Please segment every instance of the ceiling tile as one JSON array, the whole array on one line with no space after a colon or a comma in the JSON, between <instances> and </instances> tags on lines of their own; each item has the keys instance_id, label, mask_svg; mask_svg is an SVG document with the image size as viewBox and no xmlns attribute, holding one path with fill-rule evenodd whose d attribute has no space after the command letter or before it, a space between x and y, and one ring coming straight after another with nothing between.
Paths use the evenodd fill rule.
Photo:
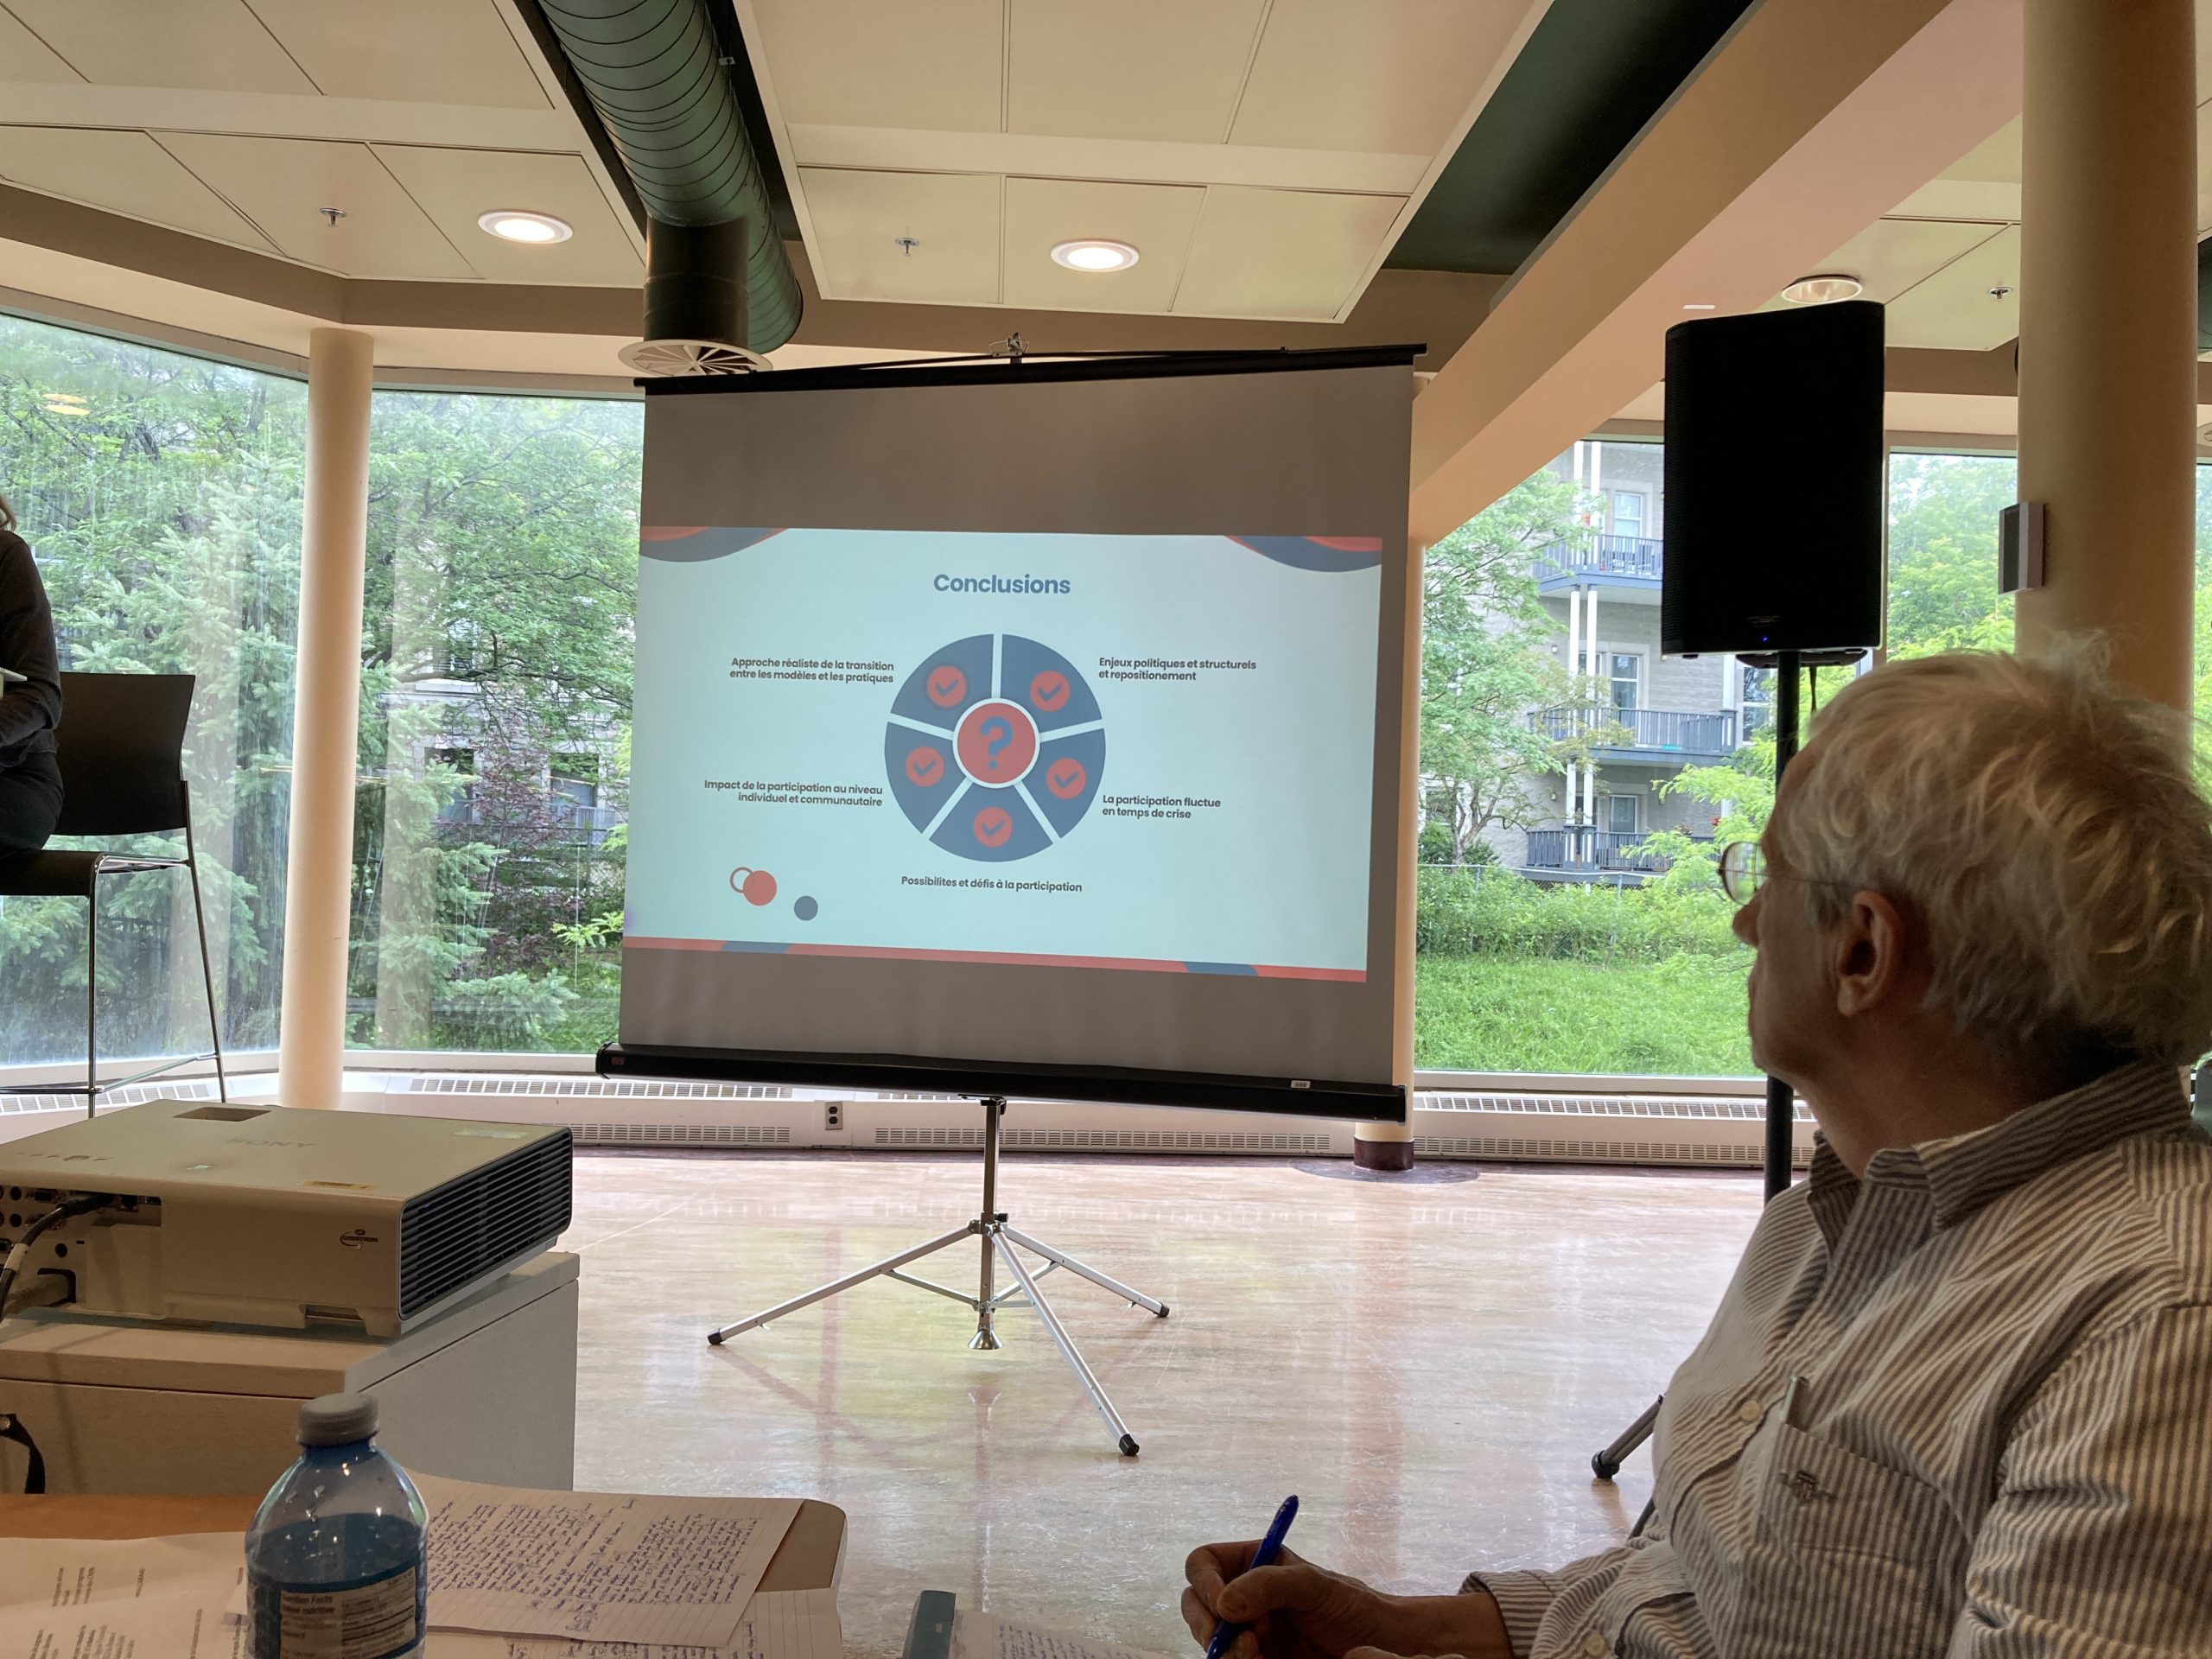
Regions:
<instances>
[{"instance_id":1,"label":"ceiling tile","mask_svg":"<svg viewBox=\"0 0 2212 1659\"><path fill-rule=\"evenodd\" d=\"M403 280L459 280L476 275L365 144L207 134L156 133L163 147L250 218L288 257L351 276ZM327 206L342 208L345 217L331 225L319 211Z\"/></svg>"},{"instance_id":2,"label":"ceiling tile","mask_svg":"<svg viewBox=\"0 0 2212 1659\"><path fill-rule=\"evenodd\" d=\"M1998 224L1915 219L1883 219L1805 273L1832 272L1855 276L1865 286L1864 298L1885 304L2005 228Z\"/></svg>"},{"instance_id":3,"label":"ceiling tile","mask_svg":"<svg viewBox=\"0 0 2212 1659\"><path fill-rule=\"evenodd\" d=\"M1891 301L1887 307L1887 340L1891 346L1975 351L1991 350L2018 337L2019 313L2020 230L2010 226ZM2011 290L1999 299L1988 290L1999 285Z\"/></svg>"},{"instance_id":4,"label":"ceiling tile","mask_svg":"<svg viewBox=\"0 0 2212 1659\"><path fill-rule=\"evenodd\" d=\"M137 219L266 252L271 245L254 227L143 131L0 126L0 179L33 189Z\"/></svg>"},{"instance_id":5,"label":"ceiling tile","mask_svg":"<svg viewBox=\"0 0 2212 1659\"><path fill-rule=\"evenodd\" d=\"M46 47L33 32L3 8L0 8L0 78L16 82L80 82L83 78Z\"/></svg>"},{"instance_id":6,"label":"ceiling tile","mask_svg":"<svg viewBox=\"0 0 2212 1659\"><path fill-rule=\"evenodd\" d=\"M1176 314L1291 320L1333 319L1377 251L1403 204L1402 199L1215 186L1208 188L1174 305Z\"/></svg>"},{"instance_id":7,"label":"ceiling tile","mask_svg":"<svg viewBox=\"0 0 2212 1659\"><path fill-rule=\"evenodd\" d=\"M1263 9L1263 0L1213 0L1198 6L1184 0L1122 0L1111 6L1071 6L1063 0L1012 0L1007 61L1007 129L1013 132L1075 137L1220 143L1229 130Z\"/></svg>"},{"instance_id":8,"label":"ceiling tile","mask_svg":"<svg viewBox=\"0 0 2212 1659\"><path fill-rule=\"evenodd\" d=\"M240 0L162 0L152 4L87 3L87 0L6 0L11 10L86 79L98 85L311 94L318 90Z\"/></svg>"},{"instance_id":9,"label":"ceiling tile","mask_svg":"<svg viewBox=\"0 0 2212 1659\"><path fill-rule=\"evenodd\" d=\"M824 297L958 304L993 304L999 300L1001 181L995 176L801 168L799 179L813 232L810 245ZM916 239L910 255L897 245L901 236Z\"/></svg>"},{"instance_id":10,"label":"ceiling tile","mask_svg":"<svg viewBox=\"0 0 2212 1659\"><path fill-rule=\"evenodd\" d=\"M1273 0L1230 140L1241 144L1433 155L1446 144L1516 35L1530 0L1363 0L1351 7L1338 0Z\"/></svg>"},{"instance_id":11,"label":"ceiling tile","mask_svg":"<svg viewBox=\"0 0 2212 1659\"><path fill-rule=\"evenodd\" d=\"M1002 130L1003 0L740 0L756 22L763 49L753 67L770 91L785 123L982 131Z\"/></svg>"},{"instance_id":12,"label":"ceiling tile","mask_svg":"<svg viewBox=\"0 0 2212 1659\"><path fill-rule=\"evenodd\" d=\"M490 0L374 0L374 3L331 3L329 0L246 0L264 27L327 96L540 110L550 107L538 82Z\"/></svg>"},{"instance_id":13,"label":"ceiling tile","mask_svg":"<svg viewBox=\"0 0 2212 1659\"><path fill-rule=\"evenodd\" d=\"M1206 194L1205 188L1016 177L1006 181L1004 302L1020 308L1105 312L1169 313L1183 272L1185 254ZM1126 242L1140 251L1139 264L1126 271L1085 274L1053 264L1049 251L1060 241L1098 237Z\"/></svg>"},{"instance_id":14,"label":"ceiling tile","mask_svg":"<svg viewBox=\"0 0 2212 1659\"><path fill-rule=\"evenodd\" d=\"M588 168L578 156L397 145L376 145L374 153L451 243L466 250L469 264L489 282L633 287L643 281L643 264ZM575 234L564 243L536 247L506 242L484 232L477 223L480 214L501 207L550 213L570 224Z\"/></svg>"}]
</instances>

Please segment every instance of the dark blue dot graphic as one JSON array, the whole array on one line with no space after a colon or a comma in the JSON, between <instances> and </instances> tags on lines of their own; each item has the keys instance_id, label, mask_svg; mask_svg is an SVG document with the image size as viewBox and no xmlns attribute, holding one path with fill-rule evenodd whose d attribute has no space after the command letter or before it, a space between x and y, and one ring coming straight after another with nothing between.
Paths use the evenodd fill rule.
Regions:
<instances>
[{"instance_id":1,"label":"dark blue dot graphic","mask_svg":"<svg viewBox=\"0 0 2212 1659\"><path fill-rule=\"evenodd\" d=\"M819 907L817 899L811 896L803 896L795 900L793 907L795 915L803 922L811 921L817 915Z\"/></svg>"}]
</instances>

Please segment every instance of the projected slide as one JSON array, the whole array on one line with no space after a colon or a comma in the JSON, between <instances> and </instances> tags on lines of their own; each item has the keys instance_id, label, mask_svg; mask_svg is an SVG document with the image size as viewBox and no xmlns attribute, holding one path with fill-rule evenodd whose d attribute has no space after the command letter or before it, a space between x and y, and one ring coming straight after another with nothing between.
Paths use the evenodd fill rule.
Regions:
<instances>
[{"instance_id":1,"label":"projected slide","mask_svg":"<svg viewBox=\"0 0 2212 1659\"><path fill-rule=\"evenodd\" d=\"M1378 540L671 527L643 533L626 947L768 951L1354 980L1366 976L1381 552Z\"/></svg>"}]
</instances>

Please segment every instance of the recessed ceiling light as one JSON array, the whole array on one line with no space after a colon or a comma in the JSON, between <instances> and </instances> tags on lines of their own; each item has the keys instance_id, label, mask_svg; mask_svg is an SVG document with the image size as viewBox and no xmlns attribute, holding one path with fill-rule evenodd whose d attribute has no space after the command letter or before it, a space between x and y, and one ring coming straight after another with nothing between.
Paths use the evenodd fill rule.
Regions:
<instances>
[{"instance_id":1,"label":"recessed ceiling light","mask_svg":"<svg viewBox=\"0 0 2212 1659\"><path fill-rule=\"evenodd\" d=\"M1824 304L1853 299L1863 292L1863 285L1856 277L1839 273L1821 273L1798 279L1782 290L1781 297L1789 302L1802 305Z\"/></svg>"},{"instance_id":2,"label":"recessed ceiling light","mask_svg":"<svg viewBox=\"0 0 2212 1659\"><path fill-rule=\"evenodd\" d=\"M1113 240L1089 238L1062 242L1050 250L1052 261L1065 268L1088 273L1107 273L1129 269L1140 261L1139 251L1130 245Z\"/></svg>"},{"instance_id":3,"label":"recessed ceiling light","mask_svg":"<svg viewBox=\"0 0 2212 1659\"><path fill-rule=\"evenodd\" d=\"M1717 304L1711 302L1685 302L1681 308L1684 311L1702 312L1709 312L1717 310Z\"/></svg>"},{"instance_id":4,"label":"recessed ceiling light","mask_svg":"<svg viewBox=\"0 0 2212 1659\"><path fill-rule=\"evenodd\" d=\"M478 220L480 228L488 233L508 241L529 245L546 245L565 241L573 235L572 227L563 220L548 214L518 210L495 210L481 214Z\"/></svg>"}]
</instances>

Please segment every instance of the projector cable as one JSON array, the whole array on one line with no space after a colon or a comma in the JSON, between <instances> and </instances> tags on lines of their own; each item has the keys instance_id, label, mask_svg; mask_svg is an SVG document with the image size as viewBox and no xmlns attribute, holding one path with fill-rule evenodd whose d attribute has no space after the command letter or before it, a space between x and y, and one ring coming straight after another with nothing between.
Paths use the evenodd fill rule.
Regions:
<instances>
[{"instance_id":1,"label":"projector cable","mask_svg":"<svg viewBox=\"0 0 2212 1659\"><path fill-rule=\"evenodd\" d=\"M0 1319L4 1319L9 1297L33 1246L40 1237L63 1222L105 1208L115 1201L110 1195L81 1194L62 1201L29 1225L0 1265ZM24 1449L27 1460L22 1492L27 1495L42 1495L46 1489L46 1466L43 1456L19 1415L0 1412L0 1441L19 1445Z\"/></svg>"},{"instance_id":2,"label":"projector cable","mask_svg":"<svg viewBox=\"0 0 2212 1659\"><path fill-rule=\"evenodd\" d=\"M111 1195L82 1194L63 1200L31 1224L0 1264L0 1318L4 1318L9 1296L34 1244L43 1235L65 1221L107 1207L116 1201Z\"/></svg>"}]
</instances>

